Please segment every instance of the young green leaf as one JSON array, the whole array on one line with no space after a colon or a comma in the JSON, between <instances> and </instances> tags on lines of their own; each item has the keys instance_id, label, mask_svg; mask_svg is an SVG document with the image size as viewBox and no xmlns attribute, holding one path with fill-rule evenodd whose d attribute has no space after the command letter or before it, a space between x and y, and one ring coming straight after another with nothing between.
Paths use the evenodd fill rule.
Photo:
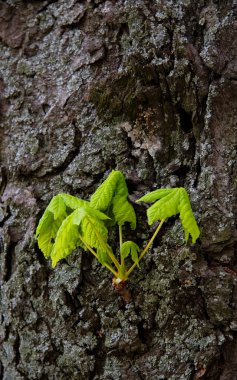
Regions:
<instances>
[{"instance_id":1,"label":"young green leaf","mask_svg":"<svg viewBox=\"0 0 237 380\"><path fill-rule=\"evenodd\" d=\"M54 216L54 219L57 219L63 216L66 217L66 207L65 203L62 198L60 194L54 196L47 207L48 211L52 212Z\"/></svg>"},{"instance_id":2,"label":"young green leaf","mask_svg":"<svg viewBox=\"0 0 237 380\"><path fill-rule=\"evenodd\" d=\"M194 215L193 215L188 195L184 188L174 188L172 189L160 189L152 192L142 197L137 201L152 202L156 200L158 201L148 208L147 213L148 218L148 222L151 226L155 221L166 219L174 215L180 214L180 218L184 229L185 237L186 242L191 234L193 244L195 243L200 234L200 231L197 225Z\"/></svg>"},{"instance_id":3,"label":"young green leaf","mask_svg":"<svg viewBox=\"0 0 237 380\"><path fill-rule=\"evenodd\" d=\"M179 206L179 191L175 191L167 193L164 197L163 197L156 202L151 206L147 209L148 223L151 225L158 220L166 219L171 217L179 213L178 204Z\"/></svg>"},{"instance_id":4,"label":"young green leaf","mask_svg":"<svg viewBox=\"0 0 237 380\"><path fill-rule=\"evenodd\" d=\"M128 191L126 183L124 176L122 172L113 170L107 178L99 187L96 191L91 197L90 204L92 208L106 212L112 219L109 223L111 225L115 222L122 226L126 222L130 223L132 229L136 229L136 216L133 207L129 202L127 198L128 196Z\"/></svg>"},{"instance_id":5,"label":"young green leaf","mask_svg":"<svg viewBox=\"0 0 237 380\"><path fill-rule=\"evenodd\" d=\"M36 230L36 237L40 234L42 229L45 230L45 228L44 224L46 224L48 228L48 220L51 217L48 215L51 215L55 221L57 219L62 220L67 216L66 213L66 207L64 203L61 199L59 195L58 195L54 197L53 197L45 211L40 220L38 226Z\"/></svg>"},{"instance_id":6,"label":"young green leaf","mask_svg":"<svg viewBox=\"0 0 237 380\"><path fill-rule=\"evenodd\" d=\"M87 216L91 216L93 218L101 220L108 220L109 218L109 217L100 211L96 210L89 206L89 204L84 206L83 206L78 209L77 213L73 214L75 215L74 218L75 218L74 223L78 225L80 225L81 221Z\"/></svg>"},{"instance_id":7,"label":"young green leaf","mask_svg":"<svg viewBox=\"0 0 237 380\"><path fill-rule=\"evenodd\" d=\"M80 234L82 241L86 243L89 246L106 252L109 248L111 250L107 243L108 235L108 231L104 223L105 220L109 219L105 214L88 206L86 206L76 210L73 223L78 225Z\"/></svg>"},{"instance_id":8,"label":"young green leaf","mask_svg":"<svg viewBox=\"0 0 237 380\"><path fill-rule=\"evenodd\" d=\"M73 210L77 210L76 209L87 205L88 207L89 203L89 202L76 197L68 194L63 193L58 195L60 196L67 207Z\"/></svg>"},{"instance_id":9,"label":"young green leaf","mask_svg":"<svg viewBox=\"0 0 237 380\"><path fill-rule=\"evenodd\" d=\"M109 218L103 213L93 209L86 205L74 210L63 222L57 233L57 234L51 255L52 265L54 268L58 261L68 256L73 250L79 246L86 250L87 246L101 249L105 247L107 243L108 232L102 221Z\"/></svg>"},{"instance_id":10,"label":"young green leaf","mask_svg":"<svg viewBox=\"0 0 237 380\"><path fill-rule=\"evenodd\" d=\"M198 238L200 235L200 231L195 219L195 218L192 212L191 206L188 195L185 189L181 188L180 195L179 207L180 217L184 230L185 236L185 240L187 241L189 237L189 233L192 237L192 243L195 243Z\"/></svg>"},{"instance_id":11,"label":"young green leaf","mask_svg":"<svg viewBox=\"0 0 237 380\"><path fill-rule=\"evenodd\" d=\"M139 268L138 254L140 250L139 246L135 243L132 241L127 241L123 243L121 247L121 257L124 259L130 255L131 255L133 261Z\"/></svg>"},{"instance_id":12,"label":"young green leaf","mask_svg":"<svg viewBox=\"0 0 237 380\"><path fill-rule=\"evenodd\" d=\"M79 230L78 225L74 224L75 213L78 211L76 210L68 216L62 223L57 233L55 241L51 255L52 263L52 267L55 267L58 261L62 259L67 257L73 250L80 246L85 250L85 247L79 236Z\"/></svg>"},{"instance_id":13,"label":"young green leaf","mask_svg":"<svg viewBox=\"0 0 237 380\"><path fill-rule=\"evenodd\" d=\"M111 260L106 251L99 248L97 248L97 257L99 262L103 265L105 264L103 263L111 264Z\"/></svg>"},{"instance_id":14,"label":"young green leaf","mask_svg":"<svg viewBox=\"0 0 237 380\"><path fill-rule=\"evenodd\" d=\"M92 195L90 199L90 206L101 211L105 211L108 208L112 201L112 199L116 190L117 184L121 177L122 176L123 176L121 172L113 170L106 179L97 189Z\"/></svg>"},{"instance_id":15,"label":"young green leaf","mask_svg":"<svg viewBox=\"0 0 237 380\"><path fill-rule=\"evenodd\" d=\"M137 202L144 202L151 203L166 196L171 193L173 189L167 188L163 189L159 189L148 193L143 196L139 199L138 198Z\"/></svg>"},{"instance_id":16,"label":"young green leaf","mask_svg":"<svg viewBox=\"0 0 237 380\"><path fill-rule=\"evenodd\" d=\"M44 214L41 220L41 223L38 228L36 232L36 236L38 241L38 245L40 249L43 253L45 257L45 258L49 258L54 244L54 240L59 229L64 219L64 215L59 218L55 219L53 213L47 210Z\"/></svg>"},{"instance_id":17,"label":"young green leaf","mask_svg":"<svg viewBox=\"0 0 237 380\"><path fill-rule=\"evenodd\" d=\"M126 222L130 223L131 228L134 230L136 227L136 217L135 212L132 205L131 205L125 197L121 198L119 196L115 196L113 202L113 212L114 218L117 224L121 226L123 226Z\"/></svg>"},{"instance_id":18,"label":"young green leaf","mask_svg":"<svg viewBox=\"0 0 237 380\"><path fill-rule=\"evenodd\" d=\"M108 231L104 224L101 220L94 218L89 215L85 215L81 223L81 231L82 239L90 246L96 248L104 249L105 246L107 241L108 235Z\"/></svg>"},{"instance_id":19,"label":"young green leaf","mask_svg":"<svg viewBox=\"0 0 237 380\"><path fill-rule=\"evenodd\" d=\"M124 175L121 173L119 180L117 184L116 191L112 201L113 207L113 212L114 218L117 224L121 226L123 226L126 222L130 223L131 228L134 230L136 227L136 215L133 207L127 198L128 196L128 191Z\"/></svg>"},{"instance_id":20,"label":"young green leaf","mask_svg":"<svg viewBox=\"0 0 237 380\"><path fill-rule=\"evenodd\" d=\"M72 211L69 211L90 203L85 201L67 194L58 194L52 198L44 213L39 222L38 226L36 230L36 238L38 239L38 243L39 247L43 253L46 258L50 257L51 252L54 244L54 240L61 225L64 220Z\"/></svg>"},{"instance_id":21,"label":"young green leaf","mask_svg":"<svg viewBox=\"0 0 237 380\"><path fill-rule=\"evenodd\" d=\"M65 204L59 195L53 197L45 211L39 222L36 232L36 236L38 240L38 244L45 257L48 258L51 253L56 235L59 228L61 224L66 217L67 216L66 212L66 208Z\"/></svg>"}]
</instances>

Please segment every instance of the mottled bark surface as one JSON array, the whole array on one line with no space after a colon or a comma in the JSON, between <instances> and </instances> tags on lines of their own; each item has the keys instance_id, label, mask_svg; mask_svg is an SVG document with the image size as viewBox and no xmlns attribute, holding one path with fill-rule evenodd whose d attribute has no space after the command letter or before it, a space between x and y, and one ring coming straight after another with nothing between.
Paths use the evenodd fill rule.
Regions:
<instances>
[{"instance_id":1,"label":"mottled bark surface","mask_svg":"<svg viewBox=\"0 0 237 380\"><path fill-rule=\"evenodd\" d=\"M237 272L235 219L236 215L236 131L235 122L237 86L235 1L148 0L90 1L62 0L40 1L0 0L0 119L1 169L0 246L1 277L0 378L4 380L42 379L69 380L180 380L210 379L237 380ZM38 249L34 237L34 231L42 212L53 195L63 191L87 199L112 168L122 170L126 176L132 201L147 191L159 187L185 186L189 192L195 214L202 230L200 242L193 247L184 243L182 228L177 218L168 222L152 249L132 276L129 285L133 300L126 306L112 288L110 274L91 257L79 250L53 270ZM144 206L134 205L140 218L136 238L141 243L149 237Z\"/></svg>"}]
</instances>

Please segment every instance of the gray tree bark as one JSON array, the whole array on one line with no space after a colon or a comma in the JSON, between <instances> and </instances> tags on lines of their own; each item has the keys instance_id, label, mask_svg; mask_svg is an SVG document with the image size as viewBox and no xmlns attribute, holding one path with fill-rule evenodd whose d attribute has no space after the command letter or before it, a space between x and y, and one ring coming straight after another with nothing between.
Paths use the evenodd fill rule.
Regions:
<instances>
[{"instance_id":1,"label":"gray tree bark","mask_svg":"<svg viewBox=\"0 0 237 380\"><path fill-rule=\"evenodd\" d=\"M237 317L236 200L236 85L236 1L146 0L91 1L61 0L34 1L9 0L0 2L0 119L1 169L0 248L1 275L0 380L38 379L73 380L156 380L237 379ZM132 201L154 188L183 186L188 190L194 211L202 231L199 243L194 246L185 244L181 225L177 219L168 222L151 250L129 280L132 301L126 305L112 289L110 274L91 257L79 250L53 270L37 247L34 236L36 226L44 209L53 195L63 192L88 199L112 168L125 172ZM136 240L142 244L150 235L143 206L134 205L139 216Z\"/></svg>"}]
</instances>

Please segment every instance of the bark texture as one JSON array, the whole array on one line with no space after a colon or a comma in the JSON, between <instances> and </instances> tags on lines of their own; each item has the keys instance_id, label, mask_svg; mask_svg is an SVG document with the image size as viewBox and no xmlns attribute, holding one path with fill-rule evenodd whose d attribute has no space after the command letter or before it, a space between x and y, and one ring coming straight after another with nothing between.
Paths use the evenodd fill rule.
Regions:
<instances>
[{"instance_id":1,"label":"bark texture","mask_svg":"<svg viewBox=\"0 0 237 380\"><path fill-rule=\"evenodd\" d=\"M1 276L0 379L7 380L121 380L237 380L237 320L236 195L236 127L235 123L237 87L236 42L236 2L232 0L182 0L90 1L62 0L40 1L0 0L0 121L1 167L0 248ZM87 199L112 168L122 170L126 175L132 200L157 187L184 186L189 191L194 211L202 230L200 242L194 247L184 244L182 228L176 219L167 223L155 245L132 276L129 286L132 296L131 302L125 305L111 287L111 276L93 258L79 251L52 270L38 249L34 237L35 228L44 209L53 195L63 191ZM144 207L135 205L140 220L136 238L140 243L149 237Z\"/></svg>"}]
</instances>

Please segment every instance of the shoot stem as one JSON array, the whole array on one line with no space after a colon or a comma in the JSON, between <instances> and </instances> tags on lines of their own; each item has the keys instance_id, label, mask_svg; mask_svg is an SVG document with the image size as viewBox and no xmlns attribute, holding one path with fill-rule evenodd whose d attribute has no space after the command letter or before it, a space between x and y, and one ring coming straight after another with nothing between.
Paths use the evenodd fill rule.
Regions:
<instances>
[{"instance_id":1,"label":"shoot stem","mask_svg":"<svg viewBox=\"0 0 237 380\"><path fill-rule=\"evenodd\" d=\"M82 238L80 234L79 237L88 250L95 256L98 261L98 256L96 252L94 251L92 247L87 244ZM107 263L103 263L104 266L112 272L115 276L116 277L118 278L119 277L117 272L108 264ZM112 252L111 254L113 255ZM109 252L108 253L109 255Z\"/></svg>"},{"instance_id":2,"label":"shoot stem","mask_svg":"<svg viewBox=\"0 0 237 380\"><path fill-rule=\"evenodd\" d=\"M120 268L120 265L118 261L116 259L113 253L113 251L112 253L106 245L106 250L110 258L119 272Z\"/></svg>"},{"instance_id":3,"label":"shoot stem","mask_svg":"<svg viewBox=\"0 0 237 380\"><path fill-rule=\"evenodd\" d=\"M122 246L123 242L122 233L122 227L123 226L119 225L119 236L120 250L121 266L123 269L121 270L125 269L126 270L125 266L125 262L123 257L122 256Z\"/></svg>"},{"instance_id":4,"label":"shoot stem","mask_svg":"<svg viewBox=\"0 0 237 380\"><path fill-rule=\"evenodd\" d=\"M165 219L162 219L148 243L141 253L138 259L138 263L142 259L151 246L155 238L160 230L162 226L165 221ZM126 278L128 278L128 277L137 265L137 263L134 263L131 267L126 273Z\"/></svg>"},{"instance_id":5,"label":"shoot stem","mask_svg":"<svg viewBox=\"0 0 237 380\"><path fill-rule=\"evenodd\" d=\"M119 276L117 272L108 264L107 263L103 263L103 267L104 266L113 273L116 278L119 278Z\"/></svg>"}]
</instances>

